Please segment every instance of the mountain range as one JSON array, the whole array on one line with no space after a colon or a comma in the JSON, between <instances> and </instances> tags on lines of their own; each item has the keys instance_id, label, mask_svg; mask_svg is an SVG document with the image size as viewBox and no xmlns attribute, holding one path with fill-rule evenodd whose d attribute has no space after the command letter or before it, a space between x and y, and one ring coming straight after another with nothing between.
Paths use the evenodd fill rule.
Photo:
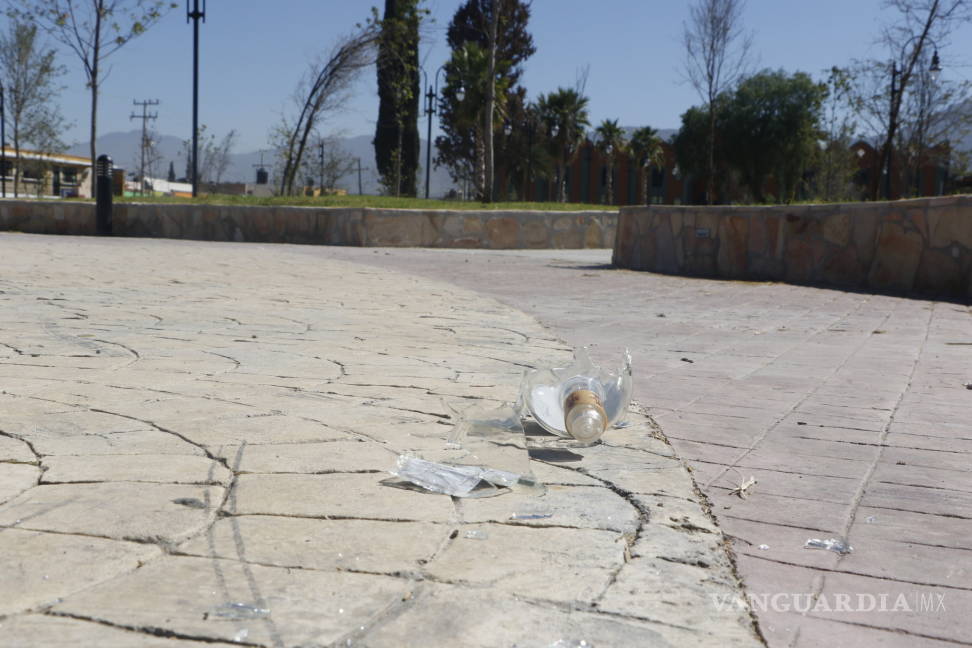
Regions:
<instances>
[{"instance_id":1,"label":"mountain range","mask_svg":"<svg viewBox=\"0 0 972 648\"><path fill-rule=\"evenodd\" d=\"M139 165L140 129L131 131L106 133L98 138L98 153L108 153L113 159L115 166L123 168L127 171L136 171ZM361 160L361 192L367 194L377 194L380 190L378 175L374 169L374 152L371 135L336 138L336 145L352 157ZM231 153L229 167L222 180L228 182L255 182L256 170L263 164L272 173L273 156L271 150ZM175 136L154 134L162 161L157 166L155 174L163 177L167 174L169 163L173 163L177 177L184 177L186 173L183 139ZM445 168L433 168L430 179L430 194L434 197L442 197L455 186ZM344 189L351 193L358 193L358 182L357 173L351 173L336 184L338 188ZM419 194L424 196L424 164L426 143L424 138L421 142L421 165L418 184ZM954 146L958 150L972 152L972 134L963 132L964 137ZM85 157L89 155L87 142L70 147L68 153ZM678 129L659 129L659 135L665 140L670 140ZM629 136L634 127L623 127Z\"/></svg>"},{"instance_id":2,"label":"mountain range","mask_svg":"<svg viewBox=\"0 0 972 648\"><path fill-rule=\"evenodd\" d=\"M125 132L111 132L97 137L97 153L110 155L115 166L130 172L136 171L139 166L141 130L133 130ZM336 145L351 157L360 159L361 169L361 192L367 194L378 194L380 188L378 175L374 169L374 150L371 136L363 135L354 137L336 138ZM224 182L255 182L257 169L262 165L272 173L273 156L271 150L230 153L230 165L223 177ZM166 175L171 161L177 177L187 176L183 140L177 136L152 134L162 161L156 165L155 174L162 177ZM445 168L433 168L430 178L430 194L434 197L441 197L454 186ZM337 188L345 189L350 193L358 193L358 177L356 171L337 182ZM424 163L426 152L424 138L421 142L421 157L422 163L419 174L419 193L424 196ZM90 153L88 142L73 145L68 151L69 154L87 157Z\"/></svg>"}]
</instances>

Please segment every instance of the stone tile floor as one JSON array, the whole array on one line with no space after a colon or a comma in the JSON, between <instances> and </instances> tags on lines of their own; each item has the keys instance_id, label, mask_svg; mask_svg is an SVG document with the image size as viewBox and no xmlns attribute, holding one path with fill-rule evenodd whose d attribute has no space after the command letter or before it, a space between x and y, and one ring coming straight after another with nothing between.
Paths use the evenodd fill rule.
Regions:
<instances>
[{"instance_id":1,"label":"stone tile floor","mask_svg":"<svg viewBox=\"0 0 972 648\"><path fill-rule=\"evenodd\" d=\"M752 646L761 644L744 600L724 537L708 514L688 472L650 418L632 412L632 424L593 448L537 453L531 465L548 490L542 497L520 492L468 501L383 486L398 453L438 450L451 427L448 404L462 399L513 400L524 365L568 358L568 347L532 317L486 296L448 284L338 260L330 248L0 234L0 600L0 646L165 646L223 644L265 646L575 646ZM692 381L671 382L667 416L719 414L691 406ZM540 506L550 518L511 520L511 514ZM798 581L808 567L794 563L786 573ZM642 385L654 382L642 366ZM719 397L714 408L733 404Z\"/></svg>"},{"instance_id":2,"label":"stone tile floor","mask_svg":"<svg viewBox=\"0 0 972 648\"><path fill-rule=\"evenodd\" d=\"M679 454L687 460L731 543L763 633L770 646L972 646L972 392L964 386L972 380L972 312L969 305L782 284L691 279L611 269L611 251L500 251L304 248L305 253L320 258L350 260L442 280L489 295L537 317L553 335L575 345L596 343L595 355L613 362L625 346L632 349L635 365L635 397L654 418ZM844 536L855 550L848 555L802 549L807 538ZM746 500L730 493L751 475L759 481Z\"/></svg>"}]
</instances>

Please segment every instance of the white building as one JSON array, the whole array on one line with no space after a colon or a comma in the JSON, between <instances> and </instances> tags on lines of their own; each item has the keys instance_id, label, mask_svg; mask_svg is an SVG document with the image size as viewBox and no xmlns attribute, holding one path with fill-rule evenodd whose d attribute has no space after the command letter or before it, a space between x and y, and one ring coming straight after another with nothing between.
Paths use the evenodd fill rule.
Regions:
<instances>
[{"instance_id":1,"label":"white building","mask_svg":"<svg viewBox=\"0 0 972 648\"><path fill-rule=\"evenodd\" d=\"M4 147L5 164L0 164L0 178L6 185L5 197L81 197L88 198L92 196L90 159L66 154L51 154L21 149L19 161L12 147ZM15 170L19 167L19 183L15 184ZM0 194L4 188L0 186Z\"/></svg>"}]
</instances>

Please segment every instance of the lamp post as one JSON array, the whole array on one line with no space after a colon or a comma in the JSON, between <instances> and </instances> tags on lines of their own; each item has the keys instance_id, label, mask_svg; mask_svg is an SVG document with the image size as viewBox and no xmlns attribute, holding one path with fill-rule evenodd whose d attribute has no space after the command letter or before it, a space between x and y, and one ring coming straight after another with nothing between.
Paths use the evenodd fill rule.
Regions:
<instances>
[{"instance_id":1,"label":"lamp post","mask_svg":"<svg viewBox=\"0 0 972 648\"><path fill-rule=\"evenodd\" d=\"M5 146L5 107L4 88L2 82L0 82L0 183L2 183L2 197L6 199L6 182L7 168Z\"/></svg>"},{"instance_id":2,"label":"lamp post","mask_svg":"<svg viewBox=\"0 0 972 648\"><path fill-rule=\"evenodd\" d=\"M558 153L556 177L556 192L554 201L559 203L563 182L564 168L566 164L563 143L559 143L557 147ZM556 140L560 132L559 124L555 123L549 127L549 134L552 140Z\"/></svg>"},{"instance_id":3,"label":"lamp post","mask_svg":"<svg viewBox=\"0 0 972 648\"><path fill-rule=\"evenodd\" d=\"M438 67L433 77L433 83L429 83L428 75L422 70L424 80L428 89L425 95L426 102L425 107L425 114L427 117L427 139L426 162L425 195L425 199L429 199L430 193L431 150L433 145L431 138L432 116L436 113L435 102L438 97L439 79L439 74L444 70L445 64ZM456 93L456 97L459 102L462 102L464 98L464 88L460 85Z\"/></svg>"},{"instance_id":4,"label":"lamp post","mask_svg":"<svg viewBox=\"0 0 972 648\"><path fill-rule=\"evenodd\" d=\"M896 61L892 61L891 76L887 156L885 162L885 200L891 200L894 137L897 129L897 108L900 104L900 95L897 103L896 96L903 92L904 87L898 87L898 78L903 70L899 71ZM942 70L938 53L937 44L931 39L926 36L925 39L931 42L935 49L929 69L932 82L936 82ZM904 44L903 49L907 47L918 36L914 36Z\"/></svg>"},{"instance_id":5,"label":"lamp post","mask_svg":"<svg viewBox=\"0 0 972 648\"><path fill-rule=\"evenodd\" d=\"M942 70L937 48L934 52L928 72L929 82L922 82L920 89L919 112L919 119L917 137L917 145L915 171L915 196L919 197L922 193L922 159L925 146L926 122L926 115L931 111L931 99L933 91L933 87L937 82Z\"/></svg>"},{"instance_id":6,"label":"lamp post","mask_svg":"<svg viewBox=\"0 0 972 648\"><path fill-rule=\"evenodd\" d=\"M513 132L513 124L509 119L505 119L502 127L503 139L503 146L504 150L509 151L510 145L510 138ZM502 179L506 190L506 195L505 200L511 200L513 190L510 186L510 176L509 169L504 166ZM496 182L494 174L494 183Z\"/></svg>"},{"instance_id":7,"label":"lamp post","mask_svg":"<svg viewBox=\"0 0 972 648\"><path fill-rule=\"evenodd\" d=\"M192 0L192 10L190 10L190 0L186 0L187 22L193 20L193 92L192 141L192 196L196 198L198 191L198 74L199 52L199 24L200 18L205 23L206 5L206 0L202 0L202 11L199 0Z\"/></svg>"}]
</instances>

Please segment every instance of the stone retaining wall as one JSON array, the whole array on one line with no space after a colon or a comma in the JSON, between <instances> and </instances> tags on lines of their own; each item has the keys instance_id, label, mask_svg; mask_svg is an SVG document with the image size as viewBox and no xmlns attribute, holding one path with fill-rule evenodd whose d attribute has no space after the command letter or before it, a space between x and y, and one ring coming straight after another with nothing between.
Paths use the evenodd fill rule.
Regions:
<instances>
[{"instance_id":1,"label":"stone retaining wall","mask_svg":"<svg viewBox=\"0 0 972 648\"><path fill-rule=\"evenodd\" d=\"M845 287L939 295L962 299L972 298L972 195L902 201L798 206L728 206L702 207L658 206L621 208L613 259L615 264L624 268L697 276L828 284Z\"/></svg>"},{"instance_id":2,"label":"stone retaining wall","mask_svg":"<svg viewBox=\"0 0 972 648\"><path fill-rule=\"evenodd\" d=\"M194 239L369 246L395 246L512 249L610 248L614 242L618 215L614 212L492 211L400 210L361 208L265 207L124 203L114 205L113 227L114 235ZM0 230L55 234L95 234L95 208L93 203L58 201L0 201Z\"/></svg>"}]
</instances>

